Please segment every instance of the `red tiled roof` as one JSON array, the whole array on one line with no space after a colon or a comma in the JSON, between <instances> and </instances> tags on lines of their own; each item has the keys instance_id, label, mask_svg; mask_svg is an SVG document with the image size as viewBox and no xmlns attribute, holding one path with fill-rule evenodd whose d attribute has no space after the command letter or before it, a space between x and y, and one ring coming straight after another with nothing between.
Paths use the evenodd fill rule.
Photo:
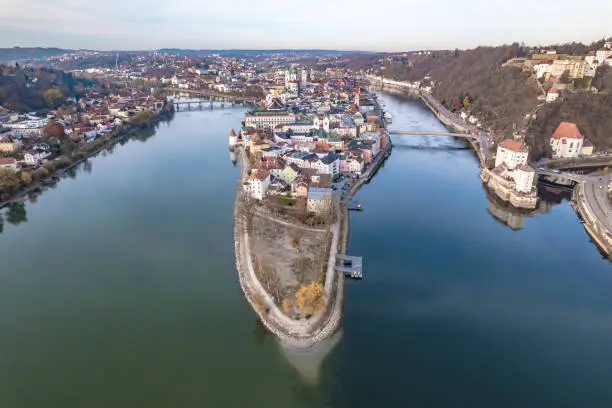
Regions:
<instances>
[{"instance_id":1,"label":"red tiled roof","mask_svg":"<svg viewBox=\"0 0 612 408\"><path fill-rule=\"evenodd\" d=\"M552 135L552 139L572 138L577 139L582 139L583 137L578 128L576 124L569 122L561 122L557 128Z\"/></svg>"},{"instance_id":2,"label":"red tiled roof","mask_svg":"<svg viewBox=\"0 0 612 408\"><path fill-rule=\"evenodd\" d=\"M501 147L506 149L519 152L523 152L527 151L525 145L521 142L508 139L504 140L500 143Z\"/></svg>"},{"instance_id":3,"label":"red tiled roof","mask_svg":"<svg viewBox=\"0 0 612 408\"><path fill-rule=\"evenodd\" d=\"M0 165L5 165L14 164L16 161L16 159L12 158L6 158L0 157Z\"/></svg>"},{"instance_id":4,"label":"red tiled roof","mask_svg":"<svg viewBox=\"0 0 612 408\"><path fill-rule=\"evenodd\" d=\"M269 175L271 173L267 170L262 170L260 169L253 173L250 177L251 180L256 180L256 179L264 181Z\"/></svg>"}]
</instances>

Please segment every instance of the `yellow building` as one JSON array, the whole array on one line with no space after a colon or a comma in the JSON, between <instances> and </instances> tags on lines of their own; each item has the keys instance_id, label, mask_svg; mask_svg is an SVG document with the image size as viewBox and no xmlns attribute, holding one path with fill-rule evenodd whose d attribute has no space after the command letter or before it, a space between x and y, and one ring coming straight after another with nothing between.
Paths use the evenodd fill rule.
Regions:
<instances>
[{"instance_id":1,"label":"yellow building","mask_svg":"<svg viewBox=\"0 0 612 408\"><path fill-rule=\"evenodd\" d=\"M283 93L283 89L269 89L270 93L273 98L280 98L281 94Z\"/></svg>"},{"instance_id":2,"label":"yellow building","mask_svg":"<svg viewBox=\"0 0 612 408\"><path fill-rule=\"evenodd\" d=\"M263 151L262 150L267 148L270 147L269 144L265 143L251 143L249 147L250 151L250 154L254 156L259 152Z\"/></svg>"},{"instance_id":3,"label":"yellow building","mask_svg":"<svg viewBox=\"0 0 612 408\"><path fill-rule=\"evenodd\" d=\"M15 152L19 150L21 146L21 142L0 142L0 152L11 153Z\"/></svg>"}]
</instances>

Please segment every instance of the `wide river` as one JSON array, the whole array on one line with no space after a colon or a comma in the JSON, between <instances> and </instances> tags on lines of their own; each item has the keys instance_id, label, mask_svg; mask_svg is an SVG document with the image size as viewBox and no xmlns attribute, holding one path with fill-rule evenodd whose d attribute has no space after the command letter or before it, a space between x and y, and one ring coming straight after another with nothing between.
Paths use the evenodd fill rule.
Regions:
<instances>
[{"instance_id":1,"label":"wide river","mask_svg":"<svg viewBox=\"0 0 612 408\"><path fill-rule=\"evenodd\" d=\"M612 407L612 266L597 252L567 201L525 219L511 215L514 230L492 216L504 218L509 211L490 203L480 181L475 155L457 140L443 137L395 136L393 153L377 176L357 194L366 211L352 214L349 253L364 257L364 280L348 283L342 332L315 354L297 355L283 351L272 336L264 331L241 294L234 265L233 208L239 170L230 161L227 136L230 128L239 126L244 109L178 112L172 121L92 159L71 175L24 205L2 210L4 226L0 239L0 407L6 408L359 407ZM385 94L384 102L393 116L395 129L444 130L433 115L416 103Z\"/></svg>"}]
</instances>

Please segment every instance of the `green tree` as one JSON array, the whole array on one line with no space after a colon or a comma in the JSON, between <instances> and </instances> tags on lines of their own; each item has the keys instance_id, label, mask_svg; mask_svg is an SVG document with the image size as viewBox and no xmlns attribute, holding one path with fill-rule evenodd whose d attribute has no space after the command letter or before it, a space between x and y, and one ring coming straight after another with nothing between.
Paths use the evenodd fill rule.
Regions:
<instances>
[{"instance_id":1,"label":"green tree","mask_svg":"<svg viewBox=\"0 0 612 408\"><path fill-rule=\"evenodd\" d=\"M156 117L155 113L150 110L146 109L137 113L130 119L130 123L135 124L133 125L145 126L150 124L153 123Z\"/></svg>"},{"instance_id":2,"label":"green tree","mask_svg":"<svg viewBox=\"0 0 612 408\"><path fill-rule=\"evenodd\" d=\"M15 172L9 169L0 169L0 192L5 193L11 193L17 190L20 186L20 182L19 178Z\"/></svg>"},{"instance_id":3,"label":"green tree","mask_svg":"<svg viewBox=\"0 0 612 408\"><path fill-rule=\"evenodd\" d=\"M43 92L43 99L47 105L47 106L51 108L55 108L59 107L64 100L64 95L60 89L55 88L51 88Z\"/></svg>"}]
</instances>

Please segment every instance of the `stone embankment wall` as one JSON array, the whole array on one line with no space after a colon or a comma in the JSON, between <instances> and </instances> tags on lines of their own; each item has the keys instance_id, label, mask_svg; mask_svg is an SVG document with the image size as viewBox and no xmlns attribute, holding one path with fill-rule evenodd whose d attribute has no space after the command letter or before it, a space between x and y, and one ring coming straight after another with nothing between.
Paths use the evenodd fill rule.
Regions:
<instances>
[{"instance_id":1,"label":"stone embankment wall","mask_svg":"<svg viewBox=\"0 0 612 408\"><path fill-rule=\"evenodd\" d=\"M536 194L528 195L520 195L515 192L512 183L500 177L487 168L481 168L481 179L489 188L493 192L501 199L509 203L513 206L517 208L530 209L534 209L537 205L538 198Z\"/></svg>"},{"instance_id":2,"label":"stone embankment wall","mask_svg":"<svg viewBox=\"0 0 612 408\"><path fill-rule=\"evenodd\" d=\"M576 210L584 222L584 226L589 235L590 235L602 251L609 255L612 255L612 238L604 226L600 223L588 204L584 195L583 189L585 188L584 184L580 183L574 189L573 196L577 204Z\"/></svg>"}]
</instances>

